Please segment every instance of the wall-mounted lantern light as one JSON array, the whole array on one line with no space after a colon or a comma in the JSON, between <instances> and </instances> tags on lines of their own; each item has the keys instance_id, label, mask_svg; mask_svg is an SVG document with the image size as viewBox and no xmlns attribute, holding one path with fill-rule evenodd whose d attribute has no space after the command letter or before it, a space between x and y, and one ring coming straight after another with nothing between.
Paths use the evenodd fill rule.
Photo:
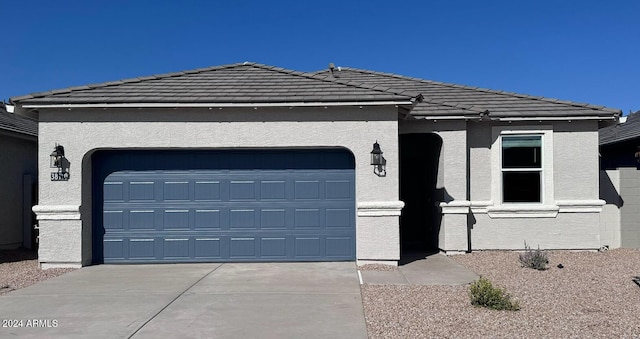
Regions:
<instances>
[{"instance_id":1,"label":"wall-mounted lantern light","mask_svg":"<svg viewBox=\"0 0 640 339\"><path fill-rule=\"evenodd\" d=\"M61 145L56 144L55 148L54 146L54 150L50 155L50 166L51 168L55 168L62 169L62 161L65 157L64 152L64 147Z\"/></svg>"},{"instance_id":2,"label":"wall-mounted lantern light","mask_svg":"<svg viewBox=\"0 0 640 339\"><path fill-rule=\"evenodd\" d=\"M371 152L371 165L374 165L373 170L375 175L382 176L386 176L386 160L383 156L383 153L377 141L373 145L373 149Z\"/></svg>"},{"instance_id":3,"label":"wall-mounted lantern light","mask_svg":"<svg viewBox=\"0 0 640 339\"><path fill-rule=\"evenodd\" d=\"M640 146L637 146L637 152L635 153L635 157L638 163L639 162L640 164Z\"/></svg>"},{"instance_id":4,"label":"wall-mounted lantern light","mask_svg":"<svg viewBox=\"0 0 640 339\"><path fill-rule=\"evenodd\" d=\"M57 168L57 172L51 172L51 181L67 181L69 178L69 168L70 162L65 158L64 146L56 144L53 151L50 155L50 168Z\"/></svg>"}]
</instances>

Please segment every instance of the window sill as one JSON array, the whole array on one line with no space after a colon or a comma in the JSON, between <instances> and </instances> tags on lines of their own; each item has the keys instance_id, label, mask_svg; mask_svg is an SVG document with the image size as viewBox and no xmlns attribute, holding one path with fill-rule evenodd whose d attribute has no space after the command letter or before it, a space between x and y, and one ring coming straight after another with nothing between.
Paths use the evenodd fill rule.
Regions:
<instances>
[{"instance_id":1,"label":"window sill","mask_svg":"<svg viewBox=\"0 0 640 339\"><path fill-rule=\"evenodd\" d=\"M559 207L555 205L539 205L517 204L512 205L503 205L487 207L487 213L490 218L555 218L559 212Z\"/></svg>"}]
</instances>

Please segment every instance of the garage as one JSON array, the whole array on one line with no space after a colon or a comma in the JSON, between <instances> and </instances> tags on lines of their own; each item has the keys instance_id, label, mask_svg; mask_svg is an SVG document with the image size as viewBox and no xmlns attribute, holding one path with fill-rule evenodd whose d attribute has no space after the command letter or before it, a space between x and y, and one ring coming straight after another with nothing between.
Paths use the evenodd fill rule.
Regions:
<instances>
[{"instance_id":1,"label":"garage","mask_svg":"<svg viewBox=\"0 0 640 339\"><path fill-rule=\"evenodd\" d=\"M92 156L93 224L93 263L247 262L308 261L355 261L355 168L353 155L345 149L298 149L290 150L111 150L96 151Z\"/></svg>"}]
</instances>

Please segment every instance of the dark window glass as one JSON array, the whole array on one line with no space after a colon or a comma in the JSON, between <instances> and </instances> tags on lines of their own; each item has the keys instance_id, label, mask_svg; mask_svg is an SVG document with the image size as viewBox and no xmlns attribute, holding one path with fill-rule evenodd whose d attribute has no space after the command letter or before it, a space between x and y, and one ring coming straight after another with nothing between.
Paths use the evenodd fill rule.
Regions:
<instances>
[{"instance_id":1,"label":"dark window glass","mask_svg":"<svg viewBox=\"0 0 640 339\"><path fill-rule=\"evenodd\" d=\"M502 141L502 168L541 168L541 136L503 136Z\"/></svg>"},{"instance_id":2,"label":"dark window glass","mask_svg":"<svg viewBox=\"0 0 640 339\"><path fill-rule=\"evenodd\" d=\"M541 202L541 196L540 192L541 186L541 182L540 178L541 172L538 171L534 172L519 171L515 172L503 172L503 202Z\"/></svg>"},{"instance_id":3,"label":"dark window glass","mask_svg":"<svg viewBox=\"0 0 640 339\"><path fill-rule=\"evenodd\" d=\"M542 202L541 189L541 135L513 135L511 136L502 136L502 142L503 202L511 203L524 202Z\"/></svg>"}]
</instances>

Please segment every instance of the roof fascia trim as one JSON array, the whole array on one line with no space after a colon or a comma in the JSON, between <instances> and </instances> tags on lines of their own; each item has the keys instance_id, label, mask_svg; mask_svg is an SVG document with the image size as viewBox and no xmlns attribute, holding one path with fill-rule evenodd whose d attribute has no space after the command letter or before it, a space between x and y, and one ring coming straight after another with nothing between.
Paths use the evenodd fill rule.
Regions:
<instances>
[{"instance_id":1,"label":"roof fascia trim","mask_svg":"<svg viewBox=\"0 0 640 339\"><path fill-rule=\"evenodd\" d=\"M69 109L74 108L245 108L268 107L318 107L351 106L392 106L405 105L414 106L414 101L406 100L408 101L378 101L356 102L295 102L273 103L119 103L111 104L107 103L95 104L27 104L20 106L23 108L32 109L65 108Z\"/></svg>"},{"instance_id":2,"label":"roof fascia trim","mask_svg":"<svg viewBox=\"0 0 640 339\"><path fill-rule=\"evenodd\" d=\"M434 120L432 121L441 120L482 120L482 117L478 115L479 116L444 116L424 115L410 115L416 120Z\"/></svg>"},{"instance_id":3,"label":"roof fascia trim","mask_svg":"<svg viewBox=\"0 0 640 339\"><path fill-rule=\"evenodd\" d=\"M616 120L616 117L604 116L565 116L563 117L492 117L491 120L498 121L563 121L586 120Z\"/></svg>"}]
</instances>

